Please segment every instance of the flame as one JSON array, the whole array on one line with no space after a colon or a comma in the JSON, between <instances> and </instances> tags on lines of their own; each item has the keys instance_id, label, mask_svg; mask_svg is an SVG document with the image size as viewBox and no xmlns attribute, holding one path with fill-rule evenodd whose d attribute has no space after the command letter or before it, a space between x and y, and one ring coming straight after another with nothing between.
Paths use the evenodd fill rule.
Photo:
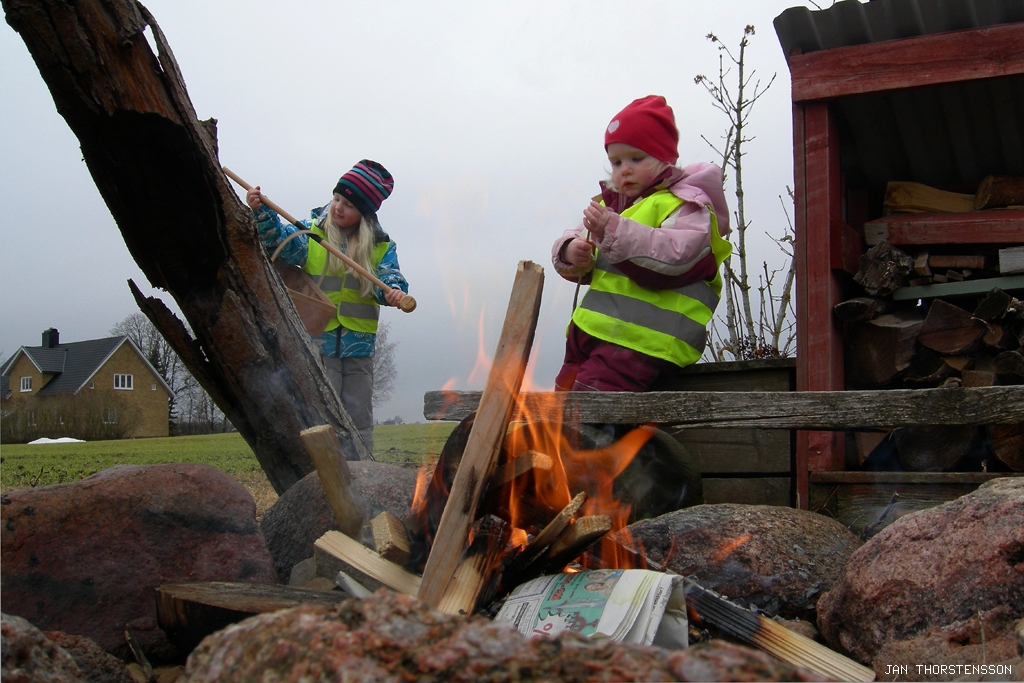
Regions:
<instances>
[{"instance_id":1,"label":"flame","mask_svg":"<svg viewBox=\"0 0 1024 683\"><path fill-rule=\"evenodd\" d=\"M486 381L492 366L492 357L488 356L484 348L484 311L481 309L478 325L477 357L475 364L468 377L468 382L471 384L477 381Z\"/></svg>"},{"instance_id":2,"label":"flame","mask_svg":"<svg viewBox=\"0 0 1024 683\"><path fill-rule=\"evenodd\" d=\"M721 547L714 553L710 559L715 563L719 563L723 560L740 546L747 542L751 538L751 534L748 533L723 543Z\"/></svg>"}]
</instances>

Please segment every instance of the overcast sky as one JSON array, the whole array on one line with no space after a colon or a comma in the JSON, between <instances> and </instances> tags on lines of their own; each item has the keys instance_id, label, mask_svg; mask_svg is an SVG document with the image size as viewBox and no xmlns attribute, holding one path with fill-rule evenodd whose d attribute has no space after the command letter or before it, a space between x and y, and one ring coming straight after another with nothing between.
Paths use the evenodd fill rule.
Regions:
<instances>
[{"instance_id":1,"label":"overcast sky","mask_svg":"<svg viewBox=\"0 0 1024 683\"><path fill-rule=\"evenodd\" d=\"M395 176L395 189L378 216L393 239L419 308L409 315L389 308L381 313L397 343L398 381L391 401L376 410L379 421L399 414L407 422L422 421L423 393L445 387L480 390L486 377L477 358L494 354L518 261L527 259L544 266L546 282L528 382L533 389L550 390L561 361L574 286L555 275L548 254L562 230L575 225L608 169L602 134L609 119L634 98L663 94L674 109L680 131L680 164L717 159L700 135L717 140L728 123L693 76L717 76L719 52L704 36L712 31L735 49L747 24L756 26L746 61L763 83L778 75L751 118L745 170L746 209L756 231L780 234L786 220L779 199L793 179L789 73L771 21L797 0L635 1L398 2L146 0L177 58L198 117L219 120L220 160L295 216L327 202L338 177L362 157L381 161ZM0 173L4 219L0 225L0 352L4 360L22 345L39 345L43 329L57 327L62 343L105 337L114 324L137 310L128 288L129 279L178 310L169 294L152 288L132 259L80 156L79 142L64 122L19 35L5 24L0 29ZM777 248L767 239L754 239L753 262L778 259ZM173 201L153 211L174 211Z\"/></svg>"}]
</instances>

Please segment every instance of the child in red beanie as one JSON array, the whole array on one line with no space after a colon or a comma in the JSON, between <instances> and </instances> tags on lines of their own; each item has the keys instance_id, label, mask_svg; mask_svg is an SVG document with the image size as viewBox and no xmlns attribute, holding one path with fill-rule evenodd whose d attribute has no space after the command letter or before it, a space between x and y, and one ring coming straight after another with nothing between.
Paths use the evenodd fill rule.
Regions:
<instances>
[{"instance_id":1,"label":"child in red beanie","mask_svg":"<svg viewBox=\"0 0 1024 683\"><path fill-rule=\"evenodd\" d=\"M564 233L553 245L552 260L556 271L565 279L591 286L568 324L565 360L555 382L557 391L646 391L663 372L697 362L706 346L706 329L719 300L723 283L718 267L731 253L731 245L722 238L730 231L721 168L707 162L678 167L678 134L672 110L663 97L653 95L633 101L612 119L605 131L605 147L612 169L611 180L601 182L601 201L591 201L579 226Z\"/></svg>"}]
</instances>

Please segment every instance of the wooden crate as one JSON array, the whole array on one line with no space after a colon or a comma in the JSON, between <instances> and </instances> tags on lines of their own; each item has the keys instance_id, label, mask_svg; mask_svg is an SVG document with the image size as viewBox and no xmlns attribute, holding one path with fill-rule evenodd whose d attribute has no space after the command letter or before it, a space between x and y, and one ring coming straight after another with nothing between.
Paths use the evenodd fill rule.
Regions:
<instances>
[{"instance_id":1,"label":"wooden crate","mask_svg":"<svg viewBox=\"0 0 1024 683\"><path fill-rule=\"evenodd\" d=\"M669 429L670 433L700 459L705 500L707 504L727 503L758 504L793 506L795 502L794 455L794 433L789 430L714 428ZM685 368L660 381L654 390L663 391L794 391L796 361L792 358L721 363L702 363Z\"/></svg>"}]
</instances>

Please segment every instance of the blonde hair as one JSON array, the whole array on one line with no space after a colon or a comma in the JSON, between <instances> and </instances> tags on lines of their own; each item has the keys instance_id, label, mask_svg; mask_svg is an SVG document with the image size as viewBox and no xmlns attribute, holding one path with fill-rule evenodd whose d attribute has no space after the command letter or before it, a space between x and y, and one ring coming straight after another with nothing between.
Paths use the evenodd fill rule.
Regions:
<instances>
[{"instance_id":1,"label":"blonde hair","mask_svg":"<svg viewBox=\"0 0 1024 683\"><path fill-rule=\"evenodd\" d=\"M340 249L354 261L368 271L375 274L375 269L372 263L372 259L376 221L373 215L361 217L358 229L351 241L339 227L335 224L328 210L321 226L329 243ZM326 265L329 272L344 277L348 275L346 266L342 260L328 252ZM360 285L359 293L361 297L369 298L373 296L375 285L353 270L350 274L359 279Z\"/></svg>"}]
</instances>

